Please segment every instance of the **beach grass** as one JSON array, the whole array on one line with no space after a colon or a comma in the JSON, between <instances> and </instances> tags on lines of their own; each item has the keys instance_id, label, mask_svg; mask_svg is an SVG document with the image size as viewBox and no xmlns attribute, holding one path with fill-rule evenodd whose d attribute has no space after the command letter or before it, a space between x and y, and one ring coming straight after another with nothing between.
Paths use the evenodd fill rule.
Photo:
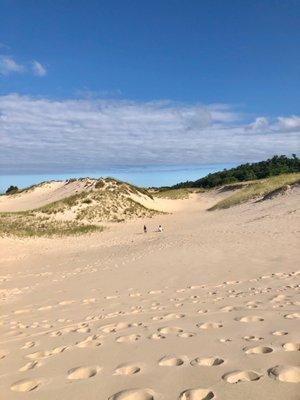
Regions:
<instances>
[{"instance_id":1,"label":"beach grass","mask_svg":"<svg viewBox=\"0 0 300 400\"><path fill-rule=\"evenodd\" d=\"M224 209L258 198L265 196L269 194L275 190L282 188L287 185L292 185L300 182L300 173L293 173L289 174L286 174L275 176L257 181L253 181L240 190L234 193L230 196L222 200L209 209L211 211L219 209Z\"/></svg>"},{"instance_id":2,"label":"beach grass","mask_svg":"<svg viewBox=\"0 0 300 400\"><path fill-rule=\"evenodd\" d=\"M204 189L186 188L181 188L179 189L161 189L153 194L155 195L153 196L160 198L176 200L179 199L188 199L191 193L200 192L204 192L205 190Z\"/></svg>"},{"instance_id":3,"label":"beach grass","mask_svg":"<svg viewBox=\"0 0 300 400\"><path fill-rule=\"evenodd\" d=\"M32 237L46 237L61 236L85 234L97 231L102 231L104 227L91 224L80 224L76 221L60 221L52 219L48 217L38 216L34 213L29 211L23 212L4 212L0 213L0 236Z\"/></svg>"}]
</instances>

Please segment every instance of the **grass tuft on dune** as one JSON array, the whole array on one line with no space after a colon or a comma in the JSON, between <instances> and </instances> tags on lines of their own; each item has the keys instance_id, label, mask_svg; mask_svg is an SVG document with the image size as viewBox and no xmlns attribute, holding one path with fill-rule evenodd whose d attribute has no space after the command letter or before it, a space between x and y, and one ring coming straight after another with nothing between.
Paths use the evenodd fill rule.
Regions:
<instances>
[{"instance_id":1,"label":"grass tuft on dune","mask_svg":"<svg viewBox=\"0 0 300 400\"><path fill-rule=\"evenodd\" d=\"M234 193L230 196L222 200L209 209L209 211L220 209L225 209L248 201L253 199L258 198L265 196L269 194L275 190L283 188L287 185L292 185L300 182L300 173L293 173L291 174L285 174L257 181L254 181L242 189Z\"/></svg>"},{"instance_id":2,"label":"grass tuft on dune","mask_svg":"<svg viewBox=\"0 0 300 400\"><path fill-rule=\"evenodd\" d=\"M174 189L170 188L172 189L161 189L158 191L154 193L155 197L166 199L176 200L181 199L188 199L191 193L196 193L203 192L206 190L204 189L184 188Z\"/></svg>"},{"instance_id":3,"label":"grass tuft on dune","mask_svg":"<svg viewBox=\"0 0 300 400\"><path fill-rule=\"evenodd\" d=\"M81 224L74 221L59 221L46 217L38 217L31 212L14 212L0 213L0 236L32 237L46 237L83 234L98 231L102 231L104 227L90 224L87 225Z\"/></svg>"}]
</instances>

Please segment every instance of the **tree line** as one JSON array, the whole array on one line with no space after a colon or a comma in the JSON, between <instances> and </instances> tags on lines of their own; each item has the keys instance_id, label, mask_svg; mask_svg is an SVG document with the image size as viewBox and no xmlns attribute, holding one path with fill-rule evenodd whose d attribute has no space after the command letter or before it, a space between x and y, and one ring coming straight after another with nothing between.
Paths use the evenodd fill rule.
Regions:
<instances>
[{"instance_id":1,"label":"tree line","mask_svg":"<svg viewBox=\"0 0 300 400\"><path fill-rule=\"evenodd\" d=\"M176 184L171 188L197 187L195 188L211 188L233 183L266 178L277 175L288 173L300 172L300 159L294 154L290 158L284 155L276 155L271 158L264 161L253 163L246 163L234 168L224 170L219 172L209 174L206 176L195 181L188 181Z\"/></svg>"}]
</instances>

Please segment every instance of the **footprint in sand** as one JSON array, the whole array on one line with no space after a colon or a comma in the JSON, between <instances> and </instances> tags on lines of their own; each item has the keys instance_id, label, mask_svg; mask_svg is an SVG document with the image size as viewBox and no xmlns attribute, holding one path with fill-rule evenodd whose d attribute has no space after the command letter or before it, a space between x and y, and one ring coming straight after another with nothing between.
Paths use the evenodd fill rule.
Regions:
<instances>
[{"instance_id":1,"label":"footprint in sand","mask_svg":"<svg viewBox=\"0 0 300 400\"><path fill-rule=\"evenodd\" d=\"M70 346L59 346L61 347L57 347L53 349L50 351L50 355L56 354L60 354L61 353L70 348L68 347Z\"/></svg>"},{"instance_id":2,"label":"footprint in sand","mask_svg":"<svg viewBox=\"0 0 300 400\"><path fill-rule=\"evenodd\" d=\"M155 400L155 392L150 389L131 389L129 390L125 390L117 393L110 397L109 398L108 400Z\"/></svg>"},{"instance_id":3,"label":"footprint in sand","mask_svg":"<svg viewBox=\"0 0 300 400\"><path fill-rule=\"evenodd\" d=\"M65 305L69 305L75 303L75 300L65 300L67 301L63 301L59 302L59 305L64 306Z\"/></svg>"},{"instance_id":4,"label":"footprint in sand","mask_svg":"<svg viewBox=\"0 0 300 400\"><path fill-rule=\"evenodd\" d=\"M156 316L151 319L154 320L165 320L180 319L186 316L184 314L180 314L170 313L171 314L167 314L163 316Z\"/></svg>"},{"instance_id":5,"label":"footprint in sand","mask_svg":"<svg viewBox=\"0 0 300 400\"><path fill-rule=\"evenodd\" d=\"M192 290L195 290L200 289L206 287L202 285L193 285L188 287L188 288Z\"/></svg>"},{"instance_id":6,"label":"footprint in sand","mask_svg":"<svg viewBox=\"0 0 300 400\"><path fill-rule=\"evenodd\" d=\"M149 339L158 340L166 339L166 336L162 334L158 333L156 333L152 334L150 337L149 335Z\"/></svg>"},{"instance_id":7,"label":"footprint in sand","mask_svg":"<svg viewBox=\"0 0 300 400\"><path fill-rule=\"evenodd\" d=\"M85 299L82 301L84 305L85 304L91 304L96 303L96 298L89 298Z\"/></svg>"},{"instance_id":8,"label":"footprint in sand","mask_svg":"<svg viewBox=\"0 0 300 400\"><path fill-rule=\"evenodd\" d=\"M33 359L33 360L46 358L50 356L51 356L51 351L50 351L44 350L46 351L40 351L28 354L25 356L26 358Z\"/></svg>"},{"instance_id":9,"label":"footprint in sand","mask_svg":"<svg viewBox=\"0 0 300 400\"><path fill-rule=\"evenodd\" d=\"M28 392L37 389L41 382L40 381L35 379L31 380L23 379L25 380L22 380L18 381L11 385L11 389L12 391L21 392Z\"/></svg>"},{"instance_id":10,"label":"footprint in sand","mask_svg":"<svg viewBox=\"0 0 300 400\"><path fill-rule=\"evenodd\" d=\"M88 333L92 330L88 327L82 327L75 330L77 331L75 332L80 333Z\"/></svg>"},{"instance_id":11,"label":"footprint in sand","mask_svg":"<svg viewBox=\"0 0 300 400\"><path fill-rule=\"evenodd\" d=\"M130 335L117 337L116 342L121 343L131 343L135 342L141 338L141 336L137 334L132 334Z\"/></svg>"},{"instance_id":12,"label":"footprint in sand","mask_svg":"<svg viewBox=\"0 0 300 400\"><path fill-rule=\"evenodd\" d=\"M227 306L223 307L219 310L225 312L229 312L236 311L237 309L236 307L232 306Z\"/></svg>"},{"instance_id":13,"label":"footprint in sand","mask_svg":"<svg viewBox=\"0 0 300 400\"><path fill-rule=\"evenodd\" d=\"M121 323L113 324L106 325L100 328L101 331L105 333L110 333L119 331L125 329L130 328L132 325L130 323L120 322Z\"/></svg>"},{"instance_id":14,"label":"footprint in sand","mask_svg":"<svg viewBox=\"0 0 300 400\"><path fill-rule=\"evenodd\" d=\"M300 351L300 343L292 342L288 342L290 343L286 343L282 345L283 349L286 351Z\"/></svg>"},{"instance_id":15,"label":"footprint in sand","mask_svg":"<svg viewBox=\"0 0 300 400\"><path fill-rule=\"evenodd\" d=\"M185 356L181 357L171 356L165 356L158 361L159 366L168 366L166 367L175 366L180 366L184 364L187 359L187 357Z\"/></svg>"},{"instance_id":16,"label":"footprint in sand","mask_svg":"<svg viewBox=\"0 0 300 400\"><path fill-rule=\"evenodd\" d=\"M0 359L2 359L6 357L9 353L9 352L4 350L0 350Z\"/></svg>"},{"instance_id":17,"label":"footprint in sand","mask_svg":"<svg viewBox=\"0 0 300 400\"><path fill-rule=\"evenodd\" d=\"M199 357L193 360L192 360L190 364L193 366L204 366L209 367L216 366L220 365L224 363L224 361L223 359L218 357L200 358Z\"/></svg>"},{"instance_id":18,"label":"footprint in sand","mask_svg":"<svg viewBox=\"0 0 300 400\"><path fill-rule=\"evenodd\" d=\"M252 335L247 335L243 337L244 340L249 341L256 341L263 340L263 338L258 336Z\"/></svg>"},{"instance_id":19,"label":"footprint in sand","mask_svg":"<svg viewBox=\"0 0 300 400\"><path fill-rule=\"evenodd\" d=\"M62 334L62 332L60 331L53 331L55 332L51 332L49 335L49 336L54 337L61 336Z\"/></svg>"},{"instance_id":20,"label":"footprint in sand","mask_svg":"<svg viewBox=\"0 0 300 400\"><path fill-rule=\"evenodd\" d=\"M100 368L98 366L90 367L84 367L80 366L82 367L76 367L68 371L68 379L73 380L78 380L87 379L93 377L99 373L100 372Z\"/></svg>"},{"instance_id":21,"label":"footprint in sand","mask_svg":"<svg viewBox=\"0 0 300 400\"><path fill-rule=\"evenodd\" d=\"M241 382L258 381L262 375L254 371L249 370L251 371L234 371L226 374L222 376L222 379L227 382L233 384Z\"/></svg>"},{"instance_id":22,"label":"footprint in sand","mask_svg":"<svg viewBox=\"0 0 300 400\"><path fill-rule=\"evenodd\" d=\"M31 370L40 366L42 365L37 361L32 361L26 364L18 370L22 372L26 371Z\"/></svg>"},{"instance_id":23,"label":"footprint in sand","mask_svg":"<svg viewBox=\"0 0 300 400\"><path fill-rule=\"evenodd\" d=\"M272 303L281 302L285 300L287 296L285 295L281 295L283 294L279 295L278 295L274 297L269 301Z\"/></svg>"},{"instance_id":24,"label":"footprint in sand","mask_svg":"<svg viewBox=\"0 0 300 400\"><path fill-rule=\"evenodd\" d=\"M141 295L141 293L132 293L130 294L129 295L129 296L134 298L142 296Z\"/></svg>"},{"instance_id":25,"label":"footprint in sand","mask_svg":"<svg viewBox=\"0 0 300 400\"><path fill-rule=\"evenodd\" d=\"M224 326L221 323L217 322L208 322L201 324L197 324L197 328L198 327L201 329L214 329L221 328Z\"/></svg>"},{"instance_id":26,"label":"footprint in sand","mask_svg":"<svg viewBox=\"0 0 300 400\"><path fill-rule=\"evenodd\" d=\"M218 340L220 341L218 342L225 343L230 342L233 340L230 338L222 338Z\"/></svg>"},{"instance_id":27,"label":"footprint in sand","mask_svg":"<svg viewBox=\"0 0 300 400\"><path fill-rule=\"evenodd\" d=\"M245 316L243 317L234 319L237 321L245 323L257 322L261 322L265 320L261 317L257 316Z\"/></svg>"},{"instance_id":28,"label":"footprint in sand","mask_svg":"<svg viewBox=\"0 0 300 400\"><path fill-rule=\"evenodd\" d=\"M182 333L183 331L183 329L179 327L171 326L169 327L163 327L158 329L158 332L162 334L175 334Z\"/></svg>"},{"instance_id":29,"label":"footprint in sand","mask_svg":"<svg viewBox=\"0 0 300 400\"><path fill-rule=\"evenodd\" d=\"M284 315L284 318L289 319L296 319L300 318L300 313L291 313L293 314L288 314Z\"/></svg>"},{"instance_id":30,"label":"footprint in sand","mask_svg":"<svg viewBox=\"0 0 300 400\"><path fill-rule=\"evenodd\" d=\"M176 336L178 337L183 338L190 338L196 336L196 333L192 332L182 332L184 333L180 333Z\"/></svg>"},{"instance_id":31,"label":"footprint in sand","mask_svg":"<svg viewBox=\"0 0 300 400\"><path fill-rule=\"evenodd\" d=\"M72 333L76 332L76 328L72 327L69 327L65 328L61 330L62 334Z\"/></svg>"},{"instance_id":32,"label":"footprint in sand","mask_svg":"<svg viewBox=\"0 0 300 400\"><path fill-rule=\"evenodd\" d=\"M293 383L300 383L300 367L298 366L290 366L278 365L268 370L268 373L271 378L284 382Z\"/></svg>"},{"instance_id":33,"label":"footprint in sand","mask_svg":"<svg viewBox=\"0 0 300 400\"><path fill-rule=\"evenodd\" d=\"M93 347L97 347L101 345L101 342L98 341L99 335L91 335L93 336L88 336L85 340L76 343L76 346L80 348Z\"/></svg>"},{"instance_id":34,"label":"footprint in sand","mask_svg":"<svg viewBox=\"0 0 300 400\"><path fill-rule=\"evenodd\" d=\"M284 331L276 331L272 332L272 335L277 336L283 336L288 335L288 332Z\"/></svg>"},{"instance_id":35,"label":"footprint in sand","mask_svg":"<svg viewBox=\"0 0 300 400\"><path fill-rule=\"evenodd\" d=\"M198 388L196 389L190 389L186 390L180 394L179 399L180 400L210 400L215 398L215 397L214 393L210 390L208 389L204 389Z\"/></svg>"},{"instance_id":36,"label":"footprint in sand","mask_svg":"<svg viewBox=\"0 0 300 400\"><path fill-rule=\"evenodd\" d=\"M122 364L117 367L114 373L114 375L132 375L140 372L140 367L136 365L126 364Z\"/></svg>"},{"instance_id":37,"label":"footprint in sand","mask_svg":"<svg viewBox=\"0 0 300 400\"><path fill-rule=\"evenodd\" d=\"M44 311L49 310L53 308L54 307L50 305L48 306L43 306L38 308L38 311Z\"/></svg>"},{"instance_id":38,"label":"footprint in sand","mask_svg":"<svg viewBox=\"0 0 300 400\"><path fill-rule=\"evenodd\" d=\"M272 351L274 350L270 347L264 346L256 346L258 347L249 348L245 348L244 350L246 354L266 354L274 352Z\"/></svg>"}]
</instances>

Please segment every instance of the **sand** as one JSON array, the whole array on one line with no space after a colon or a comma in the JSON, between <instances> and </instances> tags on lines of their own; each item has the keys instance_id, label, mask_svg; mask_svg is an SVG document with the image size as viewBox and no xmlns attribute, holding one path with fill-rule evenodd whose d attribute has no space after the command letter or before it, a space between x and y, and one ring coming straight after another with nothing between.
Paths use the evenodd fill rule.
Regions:
<instances>
[{"instance_id":1,"label":"sand","mask_svg":"<svg viewBox=\"0 0 300 400\"><path fill-rule=\"evenodd\" d=\"M299 189L295 189L291 194L262 202L246 204L222 211L206 212L207 208L220 198L215 194L193 194L189 200L173 200L175 213L110 226L106 231L86 236L54 239L0 239L1 261L0 378L0 399L88 400L187 400L214 399L297 400L300 392L300 349L299 249ZM158 224L163 224L164 233L155 232ZM145 222L149 232L143 235L142 228Z\"/></svg>"}]
</instances>

